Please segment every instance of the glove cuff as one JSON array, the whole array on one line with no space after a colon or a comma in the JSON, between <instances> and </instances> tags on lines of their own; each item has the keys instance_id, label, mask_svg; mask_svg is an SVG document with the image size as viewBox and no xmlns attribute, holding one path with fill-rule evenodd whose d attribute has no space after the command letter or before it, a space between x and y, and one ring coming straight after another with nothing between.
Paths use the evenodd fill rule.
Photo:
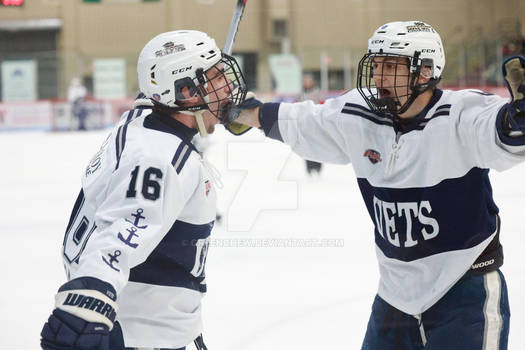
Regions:
<instances>
[{"instance_id":1,"label":"glove cuff","mask_svg":"<svg viewBox=\"0 0 525 350\"><path fill-rule=\"evenodd\" d=\"M88 322L101 323L107 325L111 331L115 320L117 308L116 299L116 293L113 287L109 284L95 278L87 277L75 279L63 285L59 290L55 298L56 304L56 308L65 311L82 319Z\"/></svg>"}]
</instances>

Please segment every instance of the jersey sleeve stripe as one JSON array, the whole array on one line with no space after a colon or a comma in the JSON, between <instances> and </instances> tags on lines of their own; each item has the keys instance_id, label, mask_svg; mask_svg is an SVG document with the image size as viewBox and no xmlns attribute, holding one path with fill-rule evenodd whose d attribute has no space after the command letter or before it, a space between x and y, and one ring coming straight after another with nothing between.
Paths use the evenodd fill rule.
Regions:
<instances>
[{"instance_id":1,"label":"jersey sleeve stripe","mask_svg":"<svg viewBox=\"0 0 525 350\"><path fill-rule=\"evenodd\" d=\"M176 170L177 174L179 174L183 167L190 155L192 151L192 150L190 147L186 146L187 148L185 151L184 155L181 160L177 167L176 165Z\"/></svg>"},{"instance_id":2,"label":"jersey sleeve stripe","mask_svg":"<svg viewBox=\"0 0 525 350\"><path fill-rule=\"evenodd\" d=\"M182 142L181 142L178 147L173 158L171 163L173 167L177 168L181 160L181 156L180 158L181 153L187 149L188 147L189 146Z\"/></svg>"},{"instance_id":3,"label":"jersey sleeve stripe","mask_svg":"<svg viewBox=\"0 0 525 350\"><path fill-rule=\"evenodd\" d=\"M450 115L450 111L448 110L440 110L442 111L438 111L432 115L429 119L432 119L437 117L442 116Z\"/></svg>"},{"instance_id":4,"label":"jersey sleeve stripe","mask_svg":"<svg viewBox=\"0 0 525 350\"><path fill-rule=\"evenodd\" d=\"M116 163L115 170L117 170L119 166L121 155L124 148L125 142L125 134L126 129L124 129L124 128L125 123L123 126L120 126L117 132L116 138L115 143L116 141L116 148L115 146L116 152Z\"/></svg>"},{"instance_id":5,"label":"jersey sleeve stripe","mask_svg":"<svg viewBox=\"0 0 525 350\"><path fill-rule=\"evenodd\" d=\"M137 118L142 114L143 110L144 109L140 109L136 108L138 109L133 109L129 112L126 120L126 124L130 123L133 120Z\"/></svg>"},{"instance_id":6,"label":"jersey sleeve stripe","mask_svg":"<svg viewBox=\"0 0 525 350\"><path fill-rule=\"evenodd\" d=\"M128 123L132 120L132 116L133 116L135 110L133 109L131 109L128 113L126 120L126 123Z\"/></svg>"},{"instance_id":7,"label":"jersey sleeve stripe","mask_svg":"<svg viewBox=\"0 0 525 350\"><path fill-rule=\"evenodd\" d=\"M451 106L451 104L445 104L438 106L436 109L436 111L439 111L443 109L446 109L450 110Z\"/></svg>"},{"instance_id":8,"label":"jersey sleeve stripe","mask_svg":"<svg viewBox=\"0 0 525 350\"><path fill-rule=\"evenodd\" d=\"M117 132L116 143L116 165L115 170L117 170L119 166L121 156L124 150L128 125L130 122L139 117L142 113L143 109L133 109L129 111L129 112L126 118L126 122L121 126L119 128Z\"/></svg>"},{"instance_id":9,"label":"jersey sleeve stripe","mask_svg":"<svg viewBox=\"0 0 525 350\"><path fill-rule=\"evenodd\" d=\"M344 107L342 108L341 113L348 114L361 117L379 125L385 125L390 126L393 124L392 119L385 117L379 116L373 113L367 108L357 104L346 103Z\"/></svg>"}]
</instances>

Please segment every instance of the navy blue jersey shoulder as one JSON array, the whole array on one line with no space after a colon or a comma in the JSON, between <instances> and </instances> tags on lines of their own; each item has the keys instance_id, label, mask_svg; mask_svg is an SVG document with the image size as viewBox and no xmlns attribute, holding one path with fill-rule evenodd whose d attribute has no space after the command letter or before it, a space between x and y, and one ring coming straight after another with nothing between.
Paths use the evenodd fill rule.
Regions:
<instances>
[{"instance_id":1,"label":"navy blue jersey shoulder","mask_svg":"<svg viewBox=\"0 0 525 350\"><path fill-rule=\"evenodd\" d=\"M369 213L375 225L375 240L377 245L387 257L405 261L411 261L444 252L471 248L482 242L496 231L498 209L493 200L492 191L487 169L474 168L462 177L444 180L434 186L410 188L388 188L372 186L365 178L358 178L358 183Z\"/></svg>"},{"instance_id":2,"label":"navy blue jersey shoulder","mask_svg":"<svg viewBox=\"0 0 525 350\"><path fill-rule=\"evenodd\" d=\"M148 257L145 262L131 269L129 279L129 281L138 282L156 285L171 286L187 288L203 292L206 292L206 286L203 282L205 277L204 269L208 245L208 238L213 227L213 222L201 225L193 224L177 220L162 240Z\"/></svg>"}]
</instances>

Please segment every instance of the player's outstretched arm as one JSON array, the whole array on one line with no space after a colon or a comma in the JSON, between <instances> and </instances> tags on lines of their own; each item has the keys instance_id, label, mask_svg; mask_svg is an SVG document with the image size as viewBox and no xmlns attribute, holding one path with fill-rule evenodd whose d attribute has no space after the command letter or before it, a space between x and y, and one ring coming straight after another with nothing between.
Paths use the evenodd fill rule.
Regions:
<instances>
[{"instance_id":1,"label":"player's outstretched arm","mask_svg":"<svg viewBox=\"0 0 525 350\"><path fill-rule=\"evenodd\" d=\"M503 108L502 129L504 134L511 137L517 137L525 135L525 58L521 56L514 56L507 59L503 64L502 70L506 85L510 92L511 96L511 101Z\"/></svg>"},{"instance_id":2,"label":"player's outstretched arm","mask_svg":"<svg viewBox=\"0 0 525 350\"><path fill-rule=\"evenodd\" d=\"M283 142L289 145L295 153L306 159L339 164L346 164L350 162L348 147L348 132L343 131L352 121L348 118L340 118L340 112L347 100L353 97L346 94L337 98L328 100L323 104L316 104L312 101L307 101L295 103L263 103L252 97L248 97L243 103L228 110L228 120L237 124L260 128L267 137ZM355 98L358 92L354 92Z\"/></svg>"},{"instance_id":3,"label":"player's outstretched arm","mask_svg":"<svg viewBox=\"0 0 525 350\"><path fill-rule=\"evenodd\" d=\"M54 311L45 324L41 333L41 347L45 350L60 350L64 349L79 350L109 350L110 335L116 315L116 291L110 284L95 278L87 277L82 277L70 281L60 287L55 298L56 302Z\"/></svg>"}]
</instances>

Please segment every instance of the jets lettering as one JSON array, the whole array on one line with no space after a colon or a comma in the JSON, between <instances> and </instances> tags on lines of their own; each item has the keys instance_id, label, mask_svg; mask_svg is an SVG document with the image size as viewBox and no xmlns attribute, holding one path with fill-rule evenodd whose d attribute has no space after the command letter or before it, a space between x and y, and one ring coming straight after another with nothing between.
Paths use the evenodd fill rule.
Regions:
<instances>
[{"instance_id":1,"label":"jets lettering","mask_svg":"<svg viewBox=\"0 0 525 350\"><path fill-rule=\"evenodd\" d=\"M430 216L432 209L431 205L429 201L412 202L389 202L383 201L374 196L373 200L375 221L377 230L382 237L396 247L413 247L417 245L419 239L428 240L435 238L439 233L439 225L437 220ZM406 226L406 232L399 232L396 224L396 220L404 220ZM423 226L418 232L414 232L413 229L417 222ZM415 227L422 227L418 225Z\"/></svg>"}]
</instances>

